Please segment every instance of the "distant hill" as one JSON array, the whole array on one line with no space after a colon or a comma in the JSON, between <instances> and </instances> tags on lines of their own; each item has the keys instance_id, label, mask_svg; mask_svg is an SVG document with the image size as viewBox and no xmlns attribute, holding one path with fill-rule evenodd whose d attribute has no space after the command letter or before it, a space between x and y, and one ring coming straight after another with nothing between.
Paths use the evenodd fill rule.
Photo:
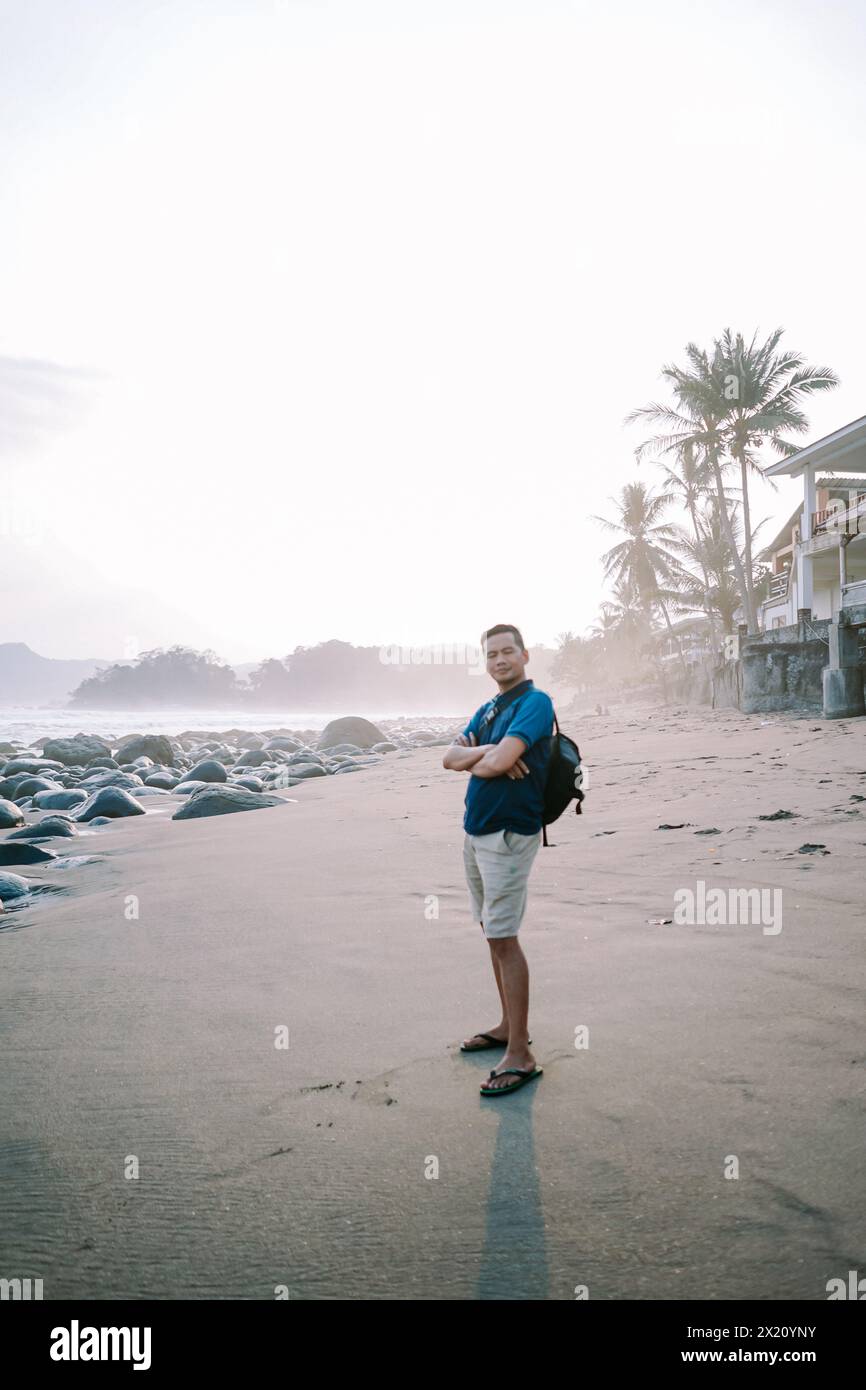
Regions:
<instances>
[{"instance_id":1,"label":"distant hill","mask_svg":"<svg viewBox=\"0 0 866 1390\"><path fill-rule=\"evenodd\" d=\"M23 643L0 643L0 702L3 706L24 705L65 704L72 690L82 681L111 663L100 659L54 659L40 656Z\"/></svg>"},{"instance_id":2,"label":"distant hill","mask_svg":"<svg viewBox=\"0 0 866 1390\"><path fill-rule=\"evenodd\" d=\"M283 661L270 659L251 687L248 679L261 663L223 664L214 656L179 647L118 661L98 659L65 660L42 657L23 643L0 643L0 708L18 705L71 708L154 708L174 704L278 709L339 710L350 707L360 714L395 708L407 713L431 713L474 709L491 695L492 683L482 671L457 664L415 664L406 651L402 665L383 664L380 648L360 648L333 639L310 648L299 647ZM548 690L555 699L565 694L549 676L555 653L542 647L532 647L528 673L540 688Z\"/></svg>"}]
</instances>

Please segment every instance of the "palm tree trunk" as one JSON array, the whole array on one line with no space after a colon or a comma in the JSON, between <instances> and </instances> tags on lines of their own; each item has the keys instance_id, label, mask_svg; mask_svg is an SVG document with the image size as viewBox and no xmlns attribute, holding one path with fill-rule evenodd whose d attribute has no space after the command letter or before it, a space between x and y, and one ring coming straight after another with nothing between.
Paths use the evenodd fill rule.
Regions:
<instances>
[{"instance_id":1,"label":"palm tree trunk","mask_svg":"<svg viewBox=\"0 0 866 1390\"><path fill-rule=\"evenodd\" d=\"M716 626L713 608L709 600L709 592L710 588L708 572L704 563L702 552L702 546L703 538L699 528L694 502L690 500L687 504L695 535L697 551L706 591L708 596L707 613L710 629L711 646L714 653L716 649Z\"/></svg>"},{"instance_id":2,"label":"palm tree trunk","mask_svg":"<svg viewBox=\"0 0 866 1390\"><path fill-rule=\"evenodd\" d=\"M736 545L724 491L724 487L718 457L718 451L716 445L710 445L708 452L713 472L722 524L726 540L730 549L741 603L748 620L749 609L748 594L743 565Z\"/></svg>"},{"instance_id":3,"label":"palm tree trunk","mask_svg":"<svg viewBox=\"0 0 866 1390\"><path fill-rule=\"evenodd\" d=\"M688 677L688 669L685 662L680 638L674 634L665 603L662 599L657 597L657 601L662 611L668 632L669 637L671 637L675 643L678 653L684 677Z\"/></svg>"},{"instance_id":4,"label":"palm tree trunk","mask_svg":"<svg viewBox=\"0 0 866 1390\"><path fill-rule=\"evenodd\" d=\"M745 577L747 600L747 619L749 632L755 634L758 630L757 615L754 595L749 496L748 491L748 467L744 450L740 449L737 453L741 471L741 484L743 507Z\"/></svg>"},{"instance_id":5,"label":"palm tree trunk","mask_svg":"<svg viewBox=\"0 0 866 1390\"><path fill-rule=\"evenodd\" d=\"M666 705L668 701L668 691L665 667L665 663L661 660L652 637L652 612L648 606L645 610L648 633L648 640L647 649L649 656L650 664L656 668L657 677L661 686L662 698Z\"/></svg>"}]
</instances>

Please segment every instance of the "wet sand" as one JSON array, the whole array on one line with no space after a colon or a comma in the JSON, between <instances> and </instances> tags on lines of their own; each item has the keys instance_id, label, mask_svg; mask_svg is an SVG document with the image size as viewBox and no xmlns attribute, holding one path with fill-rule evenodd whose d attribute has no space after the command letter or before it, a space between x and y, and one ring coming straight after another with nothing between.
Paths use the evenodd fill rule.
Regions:
<instances>
[{"instance_id":1,"label":"wet sand","mask_svg":"<svg viewBox=\"0 0 866 1390\"><path fill-rule=\"evenodd\" d=\"M458 1041L499 1018L487 944L470 916L461 860L464 775L444 771L437 746L344 776L314 779L289 789L285 807L197 821L171 822L176 797L148 800L148 813L52 848L101 858L71 869L23 866L22 874L64 889L0 917L4 1141L0 1150L2 1275L44 1279L44 1298L273 1298L281 1285L292 1299L572 1299L583 1284L592 1299L826 1299L826 1280L866 1268L866 1047L863 1026L866 800L866 722L647 710L564 721L592 769L585 816L563 816L536 860L521 939L531 967L533 1049L545 1076L516 1095L488 1101L477 1087L502 1054L461 1055ZM781 888L783 927L654 924L672 916L676 889L707 886ZM573 1045L579 1026L589 1027L589 1049ZM127 918L129 894L138 896L138 920ZM288 1028L288 1048L274 1046L278 1028ZM758 821L782 808L796 819ZM740 1178L723 1176L732 1155Z\"/></svg>"}]
</instances>

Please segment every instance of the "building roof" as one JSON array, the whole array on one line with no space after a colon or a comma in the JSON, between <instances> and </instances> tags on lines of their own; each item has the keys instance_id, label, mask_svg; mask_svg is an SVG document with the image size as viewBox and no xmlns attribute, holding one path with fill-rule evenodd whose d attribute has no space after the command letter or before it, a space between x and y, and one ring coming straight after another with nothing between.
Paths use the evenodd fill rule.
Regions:
<instances>
[{"instance_id":1,"label":"building roof","mask_svg":"<svg viewBox=\"0 0 866 1390\"><path fill-rule=\"evenodd\" d=\"M787 522L783 525L776 536L755 558L760 561L770 560L775 552L791 544L791 533L802 512L802 505L798 505Z\"/></svg>"},{"instance_id":2,"label":"building roof","mask_svg":"<svg viewBox=\"0 0 866 1390\"><path fill-rule=\"evenodd\" d=\"M805 468L812 464L818 464L824 468L833 469L839 460L845 458L844 466L866 474L866 415L848 424L799 451L790 457L774 464L764 470L768 476L801 474Z\"/></svg>"},{"instance_id":3,"label":"building roof","mask_svg":"<svg viewBox=\"0 0 866 1390\"><path fill-rule=\"evenodd\" d=\"M845 491L852 490L860 492L866 490L866 478L862 474L851 477L842 476L830 477L820 477L816 479L816 487L823 487L835 490L841 489Z\"/></svg>"},{"instance_id":4,"label":"building roof","mask_svg":"<svg viewBox=\"0 0 866 1390\"><path fill-rule=\"evenodd\" d=\"M783 525L775 537L756 557L760 561L770 560L776 551L790 545L792 528L797 524L802 512L802 504L799 504L789 519ZM850 477L829 477L821 476L816 479L816 488L823 488L846 493L850 490L858 492L866 491L866 478L862 475Z\"/></svg>"},{"instance_id":5,"label":"building roof","mask_svg":"<svg viewBox=\"0 0 866 1390\"><path fill-rule=\"evenodd\" d=\"M657 635L662 639L672 635L683 635L689 633L699 633L709 630L709 621L703 613L685 617L671 623L670 630L666 627L659 629Z\"/></svg>"}]
</instances>

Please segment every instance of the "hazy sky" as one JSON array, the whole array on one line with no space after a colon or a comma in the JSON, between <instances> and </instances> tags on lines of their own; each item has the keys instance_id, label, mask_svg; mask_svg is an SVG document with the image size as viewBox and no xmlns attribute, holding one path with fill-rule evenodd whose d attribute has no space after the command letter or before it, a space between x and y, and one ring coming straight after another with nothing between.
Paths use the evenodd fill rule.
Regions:
<instances>
[{"instance_id":1,"label":"hazy sky","mask_svg":"<svg viewBox=\"0 0 866 1390\"><path fill-rule=\"evenodd\" d=\"M625 412L660 395L659 367L723 329L787 328L784 343L837 370L843 383L812 409L815 438L864 413L864 163L866 42L861 4L710 0L586 4L580 0L20 0L0 5L0 641L25 641L45 655L107 657L181 641L245 661L332 637L362 643L474 641L488 623L516 621L533 644L587 628L603 595L599 554L611 543L591 519L626 482L656 473L632 459L643 432L622 427ZM759 491L753 511L780 521L799 499L796 483Z\"/></svg>"}]
</instances>

